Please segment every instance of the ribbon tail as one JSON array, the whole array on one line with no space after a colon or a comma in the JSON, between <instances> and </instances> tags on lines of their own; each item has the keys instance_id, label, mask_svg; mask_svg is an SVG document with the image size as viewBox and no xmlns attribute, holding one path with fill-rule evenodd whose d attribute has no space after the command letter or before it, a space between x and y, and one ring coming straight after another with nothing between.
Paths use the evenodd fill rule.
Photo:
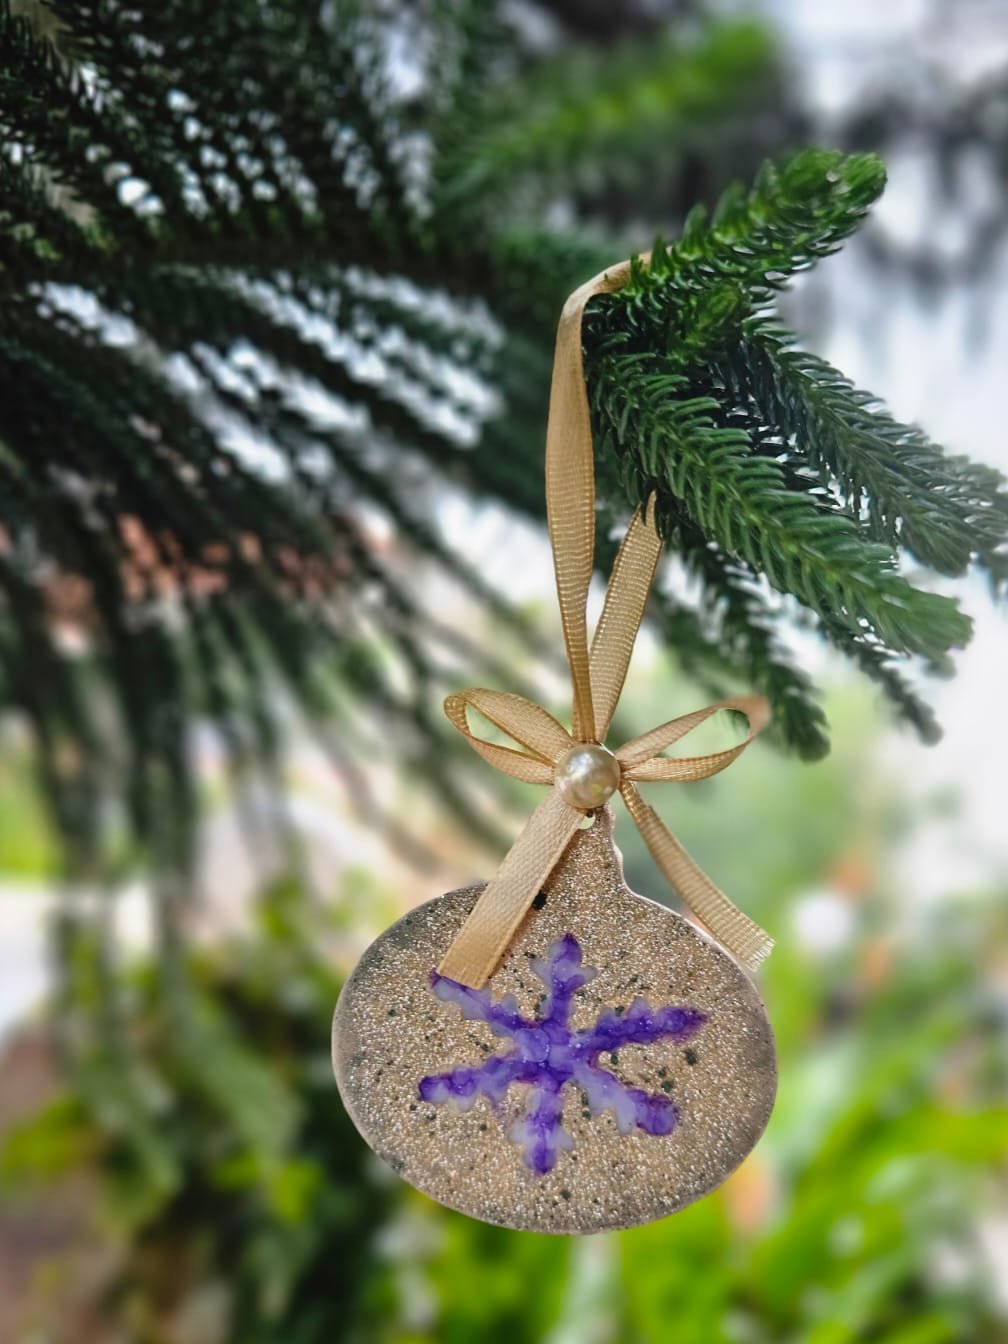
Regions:
<instances>
[{"instance_id":1,"label":"ribbon tail","mask_svg":"<svg viewBox=\"0 0 1008 1344\"><path fill-rule=\"evenodd\" d=\"M499 868L480 896L437 969L439 974L475 989L481 988L496 968L522 920L583 819L583 813L569 806L552 788L533 813Z\"/></svg>"},{"instance_id":2,"label":"ribbon tail","mask_svg":"<svg viewBox=\"0 0 1008 1344\"><path fill-rule=\"evenodd\" d=\"M658 867L686 905L729 952L749 970L755 970L773 949L773 941L765 931L736 907L688 855L631 781L624 780L620 791L629 812Z\"/></svg>"}]
</instances>

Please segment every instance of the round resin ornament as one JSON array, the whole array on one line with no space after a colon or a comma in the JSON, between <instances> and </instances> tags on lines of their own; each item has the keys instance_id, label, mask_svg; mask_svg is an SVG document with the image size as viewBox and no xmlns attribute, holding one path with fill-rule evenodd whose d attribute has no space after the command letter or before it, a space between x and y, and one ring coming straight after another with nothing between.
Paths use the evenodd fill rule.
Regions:
<instances>
[{"instance_id":1,"label":"round resin ornament","mask_svg":"<svg viewBox=\"0 0 1008 1344\"><path fill-rule=\"evenodd\" d=\"M772 1035L760 998L739 963L755 968L773 945L768 935L731 902L688 855L640 791L658 782L696 783L729 767L767 723L770 708L760 695L735 696L658 725L610 750L606 744L661 551L652 495L633 515L616 555L598 624L589 643L586 606L594 567L595 507L593 451L581 347L581 316L593 295L617 291L633 271L627 261L583 284L565 303L557 336L546 447L547 514L572 693L571 729L535 702L510 692L475 687L447 696L444 709L451 723L488 763L517 779L548 789L488 884L454 892L412 911L371 944L343 990L334 1016L333 1063L347 1109L368 1143L404 1178L446 1205L491 1223L540 1232L575 1233L630 1226L670 1214L721 1183L754 1146L770 1114L777 1083ZM713 938L678 915L629 891L623 879L607 801L618 793L660 871ZM665 753L723 709L746 718L749 732L732 746L690 757ZM479 715L515 745L484 737L469 715Z\"/></svg>"},{"instance_id":2,"label":"round resin ornament","mask_svg":"<svg viewBox=\"0 0 1008 1344\"><path fill-rule=\"evenodd\" d=\"M733 958L685 918L628 890L612 837L612 812L605 806L588 829L577 830L493 975L480 990L441 975L434 968L484 888L457 890L409 912L371 945L344 986L333 1021L333 1061L345 1105L365 1140L402 1178L449 1207L491 1223L538 1232L583 1233L635 1225L675 1212L720 1184L753 1148L769 1118L777 1086L772 1030L755 987Z\"/></svg>"}]
</instances>

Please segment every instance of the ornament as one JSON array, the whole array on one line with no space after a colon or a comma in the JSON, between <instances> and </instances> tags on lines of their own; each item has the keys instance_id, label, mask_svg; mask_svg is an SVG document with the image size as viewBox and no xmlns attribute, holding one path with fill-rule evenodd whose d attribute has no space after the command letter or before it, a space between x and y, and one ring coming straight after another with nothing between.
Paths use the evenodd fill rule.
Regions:
<instances>
[{"instance_id":1,"label":"ornament","mask_svg":"<svg viewBox=\"0 0 1008 1344\"><path fill-rule=\"evenodd\" d=\"M492 1223L537 1232L582 1233L633 1225L670 1214L711 1190L733 1170L760 1137L773 1103L777 1079L772 1034L756 988L734 960L683 917L628 890L612 840L612 811L604 807L589 830L578 830L487 986L476 990L439 974L434 966L484 888L472 887L449 893L409 912L371 944L343 988L334 1025L334 1059L340 1090L352 1119L370 1146L406 1180L447 1206Z\"/></svg>"},{"instance_id":2,"label":"ornament","mask_svg":"<svg viewBox=\"0 0 1008 1344\"><path fill-rule=\"evenodd\" d=\"M732 763L769 720L762 697L735 697L664 723L611 751L605 744L661 550L651 502L634 515L618 554L591 646L585 613L594 553L594 477L589 414L581 358L581 315L589 297L622 287L632 266L628 261L582 286L566 303L557 336L546 455L548 517L573 694L572 732L539 706L515 694L476 688L447 697L445 713L476 751L506 774L550 788L489 884L452 892L409 913L373 942L346 983L333 1018L333 1064L346 1107L367 1142L405 1179L452 1208L503 1226L547 1232L587 1232L642 1223L675 1211L718 1185L754 1146L769 1116L777 1083L772 1033L757 991L738 962L754 968L773 946L768 936L729 901L685 852L639 792L639 783L706 779ZM628 890L613 842L610 800L618 792L665 877L714 938L673 912ZM722 708L747 717L749 734L731 748L697 757L667 757L662 753ZM515 741L514 748L484 739L470 725L473 710Z\"/></svg>"}]
</instances>

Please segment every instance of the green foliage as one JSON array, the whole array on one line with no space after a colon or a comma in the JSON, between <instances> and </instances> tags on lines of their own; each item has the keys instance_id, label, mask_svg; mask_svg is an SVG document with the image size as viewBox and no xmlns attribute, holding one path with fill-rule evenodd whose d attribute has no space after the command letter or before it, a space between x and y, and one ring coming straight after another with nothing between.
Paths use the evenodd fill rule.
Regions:
<instances>
[{"instance_id":1,"label":"green foliage","mask_svg":"<svg viewBox=\"0 0 1008 1344\"><path fill-rule=\"evenodd\" d=\"M326 1339L367 1340L381 1303L380 1267L370 1263L373 1237L390 1212L390 1184L362 1162L363 1150L333 1086L328 1054L328 1020L340 985L319 946L325 915L290 884L279 883L262 897L256 936L244 943L235 959L193 958L187 966L188 997L184 1016L167 1023L160 1004L160 976L151 967L123 979L117 991L129 1000L132 1028L117 1044L93 1030L76 1050L71 1092L54 1099L40 1115L5 1138L0 1164L5 1191L31 1191L34 1182L59 1180L85 1163L101 1174L101 1206L93 1212L106 1237L132 1248L119 1279L108 1286L107 1310L128 1310L137 1338L157 1338L165 1304L154 1286L162 1264L173 1262L181 1245L191 1251L171 1274L171 1311L206 1284L225 1283L232 1339L245 1342ZM79 946L77 955L86 962L94 954Z\"/></svg>"},{"instance_id":2,"label":"green foliage","mask_svg":"<svg viewBox=\"0 0 1008 1344\"><path fill-rule=\"evenodd\" d=\"M996 589L1002 588L1008 573L1003 531L1008 502L999 473L961 457L949 457L918 428L897 423L870 394L858 389L826 362L794 348L794 338L769 321L753 318L745 321L737 344L727 352L719 372L727 389L743 404L751 404L791 442L795 461L818 473L824 487L836 486L852 514L864 523L867 534L893 550L900 546L935 573L958 578L974 563L987 570Z\"/></svg>"},{"instance_id":3,"label":"green foliage","mask_svg":"<svg viewBox=\"0 0 1008 1344\"><path fill-rule=\"evenodd\" d=\"M443 202L452 210L468 207L483 213L513 192L517 182L562 176L581 191L603 176L634 179L656 152L668 159L705 144L713 129L725 130L725 93L734 83L740 87L729 111L736 118L760 106L771 90L777 59L765 28L752 22L710 26L685 60L686 49L669 34L645 42L628 42L616 50L568 49L541 63L530 76L490 93L491 106L465 107L473 118L473 138L463 135L457 161L446 155ZM458 108L445 135L459 137Z\"/></svg>"},{"instance_id":4,"label":"green foliage","mask_svg":"<svg viewBox=\"0 0 1008 1344\"><path fill-rule=\"evenodd\" d=\"M363 933L346 925L346 901L328 913L293 884L279 883L263 894L252 935L191 960L195 999L185 1036L164 1030L152 971L131 972L118 986L129 1005L130 1084L108 1063L107 1047L95 1036L74 1090L6 1139L0 1174L28 1200L45 1181L82 1168L99 1177L101 1226L113 1228L126 1251L104 1307L115 1321L131 1320L136 1338L164 1338L209 1287L224 1296L222 1340L259 1344L335 1340L383 1344L596 1339L601 1344L664 1344L674 1321L676 1344L868 1344L876 1340L995 1344L1005 1332L978 1242L978 1220L993 1210L1008 1162L1004 1005L997 988L1008 929L1000 896L952 896L909 924L893 898L890 846L907 829L889 780L870 762L863 710L843 704L844 749L799 779L785 761L741 765L737 816L688 807L683 833L696 852L717 848L783 928L805 895L833 872L834 899L852 911L852 933L831 950L809 948L792 934L766 965L765 992L783 1063L777 1107L758 1149L725 1188L673 1217L617 1235L577 1239L518 1234L481 1225L436 1206L386 1173L353 1132L332 1084L327 1041L337 982L329 940ZM737 842L724 852L726 825Z\"/></svg>"},{"instance_id":5,"label":"green foliage","mask_svg":"<svg viewBox=\"0 0 1008 1344\"><path fill-rule=\"evenodd\" d=\"M278 757L277 689L292 696L319 724L346 769L379 716L444 795L465 808L467 794L436 718L440 692L491 661L471 638L447 630L414 572L448 574L527 646L530 628L441 536L434 508L448 486L540 518L542 434L555 315L572 285L638 243L607 197L684 174L699 152L719 185L764 148L757 132L783 81L767 32L750 22L704 21L606 51L587 45L533 51L507 5L447 2L404 14L363 3L202 6L186 0L141 10L112 0L63 0L15 11L3 0L0 32L0 696L28 716L70 869L106 875L126 824L139 854L164 875L189 865L197 806L188 730L207 719L219 729L236 770ZM914 658L939 669L970 628L953 602L905 576L904 554L946 576L985 566L998 586L1004 578L1005 497L995 473L949 458L791 343L768 312L775 292L855 230L883 185L874 158L810 151L761 172L752 191L730 187L709 220L701 206L619 295L590 307L585 336L600 455L601 508L607 522L656 487L664 533L700 582L695 606L658 596L654 615L686 667L717 686L754 685L774 700L778 738L808 758L823 754L828 739L814 687L788 651L788 627L809 623L880 683L899 711L933 737L934 721L903 673ZM377 513L393 528L395 556L377 546L368 521Z\"/></svg>"},{"instance_id":6,"label":"green foliage","mask_svg":"<svg viewBox=\"0 0 1008 1344\"><path fill-rule=\"evenodd\" d=\"M807 150L779 169L766 167L750 192L728 191L709 221L703 209L693 212L678 243L657 245L649 264L639 266L623 294L594 302L588 316L589 380L601 451L617 457L623 486L641 502L657 491L659 524L704 584L727 640L737 639L750 679L787 704L783 727L794 745L815 756L826 747L813 711L807 708L808 688L789 673L768 639L769 614L760 581L809 609L820 632L881 685L896 708L929 738L936 734L929 712L899 673L899 663L915 655L937 670L970 637L970 623L951 598L917 588L901 571L901 558L912 557L939 575L956 577L976 565L1001 590L1008 561L1008 493L998 472L944 454L917 429L901 425L824 362L797 349L768 313L773 296L795 274L836 249L882 190L885 175L874 157Z\"/></svg>"},{"instance_id":7,"label":"green foliage","mask_svg":"<svg viewBox=\"0 0 1008 1344\"><path fill-rule=\"evenodd\" d=\"M278 752L274 689L279 683L331 731L343 767L377 714L459 807L466 793L443 767L435 707L452 659L473 671L487 656L436 620L406 576L417 556L454 577L525 642L529 626L449 549L431 521L431 502L448 480L538 516L541 509L540 431L544 367L556 305L592 250L572 237L534 241L519 304L509 269L519 248L520 220L488 205L493 182L538 181L527 207L563 188L552 153L558 118L580 163L644 118L651 141L667 119L702 106L708 130L760 101L772 68L765 36L749 26L715 25L692 42L626 51L616 64L595 59L606 88L565 113L556 62L536 70L497 5L436 5L414 49L426 52L419 93L403 96L389 83L388 44L398 25L356 6L237 5L212 14L190 0L142 11L101 0L59 0L49 8L0 9L0 527L0 695L31 719L43 778L73 872L108 873L121 815L158 871L187 866L196 809L186 736L194 715L216 724L237 769ZM384 560L362 522L370 509L390 520L405 564ZM524 69L538 92L516 99L529 118L528 136L490 104L513 102ZM66 653L64 608L87 642ZM527 329L499 325L520 310ZM510 149L494 141L509 125Z\"/></svg>"}]
</instances>

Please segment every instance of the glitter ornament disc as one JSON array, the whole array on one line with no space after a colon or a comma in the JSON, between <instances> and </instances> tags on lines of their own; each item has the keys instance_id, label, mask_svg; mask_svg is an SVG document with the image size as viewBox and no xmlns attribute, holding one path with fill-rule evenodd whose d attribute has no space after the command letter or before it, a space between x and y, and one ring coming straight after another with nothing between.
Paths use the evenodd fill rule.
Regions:
<instances>
[{"instance_id":1,"label":"glitter ornament disc","mask_svg":"<svg viewBox=\"0 0 1008 1344\"><path fill-rule=\"evenodd\" d=\"M591 827L577 832L487 986L477 991L438 975L435 968L483 887L457 890L409 912L370 946L342 990L333 1023L333 1066L346 1107L365 1140L402 1177L444 1205L491 1223L535 1232L584 1233L635 1225L668 1215L709 1192L732 1172L755 1145L769 1117L777 1087L773 1035L759 995L746 974L720 946L679 915L628 890L612 837L612 813L606 806Z\"/></svg>"}]
</instances>

